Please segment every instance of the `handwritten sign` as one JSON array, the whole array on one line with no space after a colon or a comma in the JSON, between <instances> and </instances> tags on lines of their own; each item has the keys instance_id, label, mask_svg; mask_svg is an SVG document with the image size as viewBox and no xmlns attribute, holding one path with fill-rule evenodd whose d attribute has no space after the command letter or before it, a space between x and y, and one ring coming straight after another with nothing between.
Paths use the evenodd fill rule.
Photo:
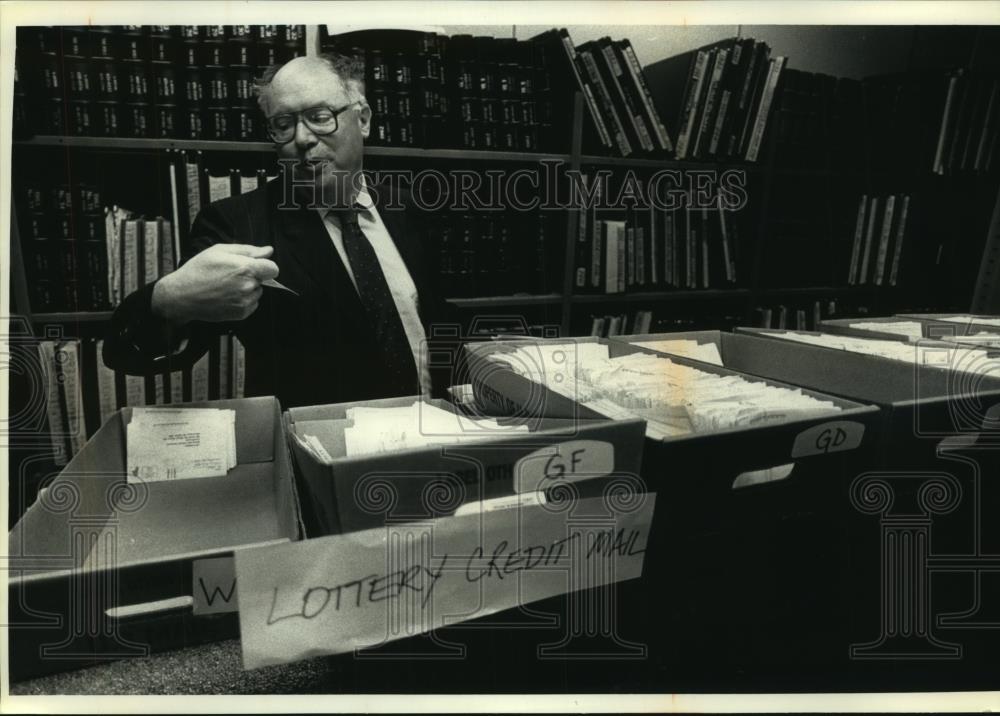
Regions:
<instances>
[{"instance_id":1,"label":"handwritten sign","mask_svg":"<svg viewBox=\"0 0 1000 716\"><path fill-rule=\"evenodd\" d=\"M236 580L232 557L197 559L192 564L192 581L193 613L197 615L237 611Z\"/></svg>"},{"instance_id":2,"label":"handwritten sign","mask_svg":"<svg viewBox=\"0 0 1000 716\"><path fill-rule=\"evenodd\" d=\"M865 430L864 424L852 421L830 421L806 429L797 435L791 451L791 457L795 458L856 449L861 443Z\"/></svg>"},{"instance_id":3,"label":"handwritten sign","mask_svg":"<svg viewBox=\"0 0 1000 716\"><path fill-rule=\"evenodd\" d=\"M558 481L571 482L578 480L607 475L614 471L614 447L610 442L593 440L575 440L544 447L520 459L515 466L515 492L522 493L543 490Z\"/></svg>"},{"instance_id":4,"label":"handwritten sign","mask_svg":"<svg viewBox=\"0 0 1000 716\"><path fill-rule=\"evenodd\" d=\"M645 494L626 512L613 512L600 497L583 499L561 509L538 504L416 523L393 525L365 531L235 552L244 667L249 669L370 647L564 593L640 577L655 500L654 494Z\"/></svg>"}]
</instances>

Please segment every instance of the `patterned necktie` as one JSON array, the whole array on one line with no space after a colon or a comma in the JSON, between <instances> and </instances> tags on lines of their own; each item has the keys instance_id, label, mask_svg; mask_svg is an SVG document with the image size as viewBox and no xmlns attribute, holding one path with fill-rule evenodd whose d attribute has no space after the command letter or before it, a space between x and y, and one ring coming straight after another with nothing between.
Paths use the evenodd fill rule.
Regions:
<instances>
[{"instance_id":1,"label":"patterned necktie","mask_svg":"<svg viewBox=\"0 0 1000 716\"><path fill-rule=\"evenodd\" d=\"M376 340L382 349L384 363L393 395L413 395L419 393L414 356L386 279L373 247L360 228L355 208L331 210L331 214L339 219L345 252L348 258L366 314L373 328Z\"/></svg>"}]
</instances>

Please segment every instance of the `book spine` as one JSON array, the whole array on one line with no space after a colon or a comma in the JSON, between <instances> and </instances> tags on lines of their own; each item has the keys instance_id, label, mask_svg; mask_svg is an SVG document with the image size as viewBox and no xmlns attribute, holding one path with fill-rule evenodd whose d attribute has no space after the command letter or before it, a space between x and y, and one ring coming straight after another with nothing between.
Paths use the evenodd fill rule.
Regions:
<instances>
[{"instance_id":1,"label":"book spine","mask_svg":"<svg viewBox=\"0 0 1000 716\"><path fill-rule=\"evenodd\" d=\"M617 241L614 227L611 221L604 220L600 222L602 229L602 245L605 251L604 272L604 279L605 293L617 293Z\"/></svg>"},{"instance_id":2,"label":"book spine","mask_svg":"<svg viewBox=\"0 0 1000 716\"><path fill-rule=\"evenodd\" d=\"M139 285L146 285L158 279L161 259L160 252L160 222L156 220L144 220L141 246L142 264L142 273L139 279Z\"/></svg>"},{"instance_id":3,"label":"book spine","mask_svg":"<svg viewBox=\"0 0 1000 716\"><path fill-rule=\"evenodd\" d=\"M108 295L112 307L117 307L120 301L118 276L119 264L119 225L117 219L117 207L106 207L104 211L105 221L105 246L108 269L107 277L108 285Z\"/></svg>"},{"instance_id":4,"label":"book spine","mask_svg":"<svg viewBox=\"0 0 1000 716\"><path fill-rule=\"evenodd\" d=\"M660 243L659 220L659 210L654 207L650 207L649 214L649 278L651 287L655 289L659 287L659 282L660 252L659 247Z\"/></svg>"},{"instance_id":5,"label":"book spine","mask_svg":"<svg viewBox=\"0 0 1000 716\"><path fill-rule=\"evenodd\" d=\"M219 337L219 399L226 399L231 398L231 377L232 373L231 356L231 343L232 337L228 334L224 334Z\"/></svg>"},{"instance_id":6,"label":"book spine","mask_svg":"<svg viewBox=\"0 0 1000 716\"><path fill-rule=\"evenodd\" d=\"M201 207L202 201L200 159L200 155L189 156L186 152L182 152L185 172L186 200L186 227L191 227Z\"/></svg>"},{"instance_id":7,"label":"book spine","mask_svg":"<svg viewBox=\"0 0 1000 716\"><path fill-rule=\"evenodd\" d=\"M691 91L686 97L680 125L681 129L678 136L676 154L678 159L683 159L687 157L688 146L693 126L697 103L698 103L710 53L704 50L699 50L696 56L691 83Z\"/></svg>"},{"instance_id":8,"label":"book spine","mask_svg":"<svg viewBox=\"0 0 1000 716\"><path fill-rule=\"evenodd\" d=\"M234 398L241 399L245 396L245 349L243 345L236 336L233 336L233 377L232 381Z\"/></svg>"},{"instance_id":9,"label":"book spine","mask_svg":"<svg viewBox=\"0 0 1000 716\"><path fill-rule=\"evenodd\" d=\"M568 33L560 33L561 44L568 59L568 63L576 80L576 84L582 91L592 119L596 128L601 142L605 148L612 148L611 136L601 116L595 99L587 84L583 80L579 73L576 58L576 50Z\"/></svg>"},{"instance_id":10,"label":"book spine","mask_svg":"<svg viewBox=\"0 0 1000 716\"><path fill-rule=\"evenodd\" d=\"M243 175L242 172L239 176L239 190L242 195L258 188L259 182L257 174L249 176Z\"/></svg>"},{"instance_id":11,"label":"book spine","mask_svg":"<svg viewBox=\"0 0 1000 716\"><path fill-rule=\"evenodd\" d=\"M171 221L161 219L157 219L160 225L159 240L161 255L160 278L176 269L178 255L177 251L175 229Z\"/></svg>"},{"instance_id":12,"label":"book spine","mask_svg":"<svg viewBox=\"0 0 1000 716\"><path fill-rule=\"evenodd\" d=\"M760 43L762 46L752 80L743 117L742 126L737 145L737 154L741 157L745 157L762 96L765 88L770 66L770 48L764 43Z\"/></svg>"},{"instance_id":13,"label":"book spine","mask_svg":"<svg viewBox=\"0 0 1000 716\"><path fill-rule=\"evenodd\" d=\"M669 152L673 151L673 143L670 138L667 129L655 107L649 87L645 80L644 74L629 40L626 39L618 43L635 86L638 88L641 102L660 149Z\"/></svg>"},{"instance_id":14,"label":"book spine","mask_svg":"<svg viewBox=\"0 0 1000 716\"><path fill-rule=\"evenodd\" d=\"M626 280L627 266L627 241L626 226L625 222L619 222L616 227L617 243L617 293L625 293L627 286Z\"/></svg>"},{"instance_id":15,"label":"book spine","mask_svg":"<svg viewBox=\"0 0 1000 716\"><path fill-rule=\"evenodd\" d=\"M944 174L944 156L947 139L951 130L951 117L956 89L958 82L958 75L952 75L949 79L948 88L940 126L935 154L933 169L934 173L940 174Z\"/></svg>"},{"instance_id":16,"label":"book spine","mask_svg":"<svg viewBox=\"0 0 1000 716\"><path fill-rule=\"evenodd\" d=\"M184 403L184 372L179 370L170 372L170 401L174 404Z\"/></svg>"},{"instance_id":17,"label":"book spine","mask_svg":"<svg viewBox=\"0 0 1000 716\"><path fill-rule=\"evenodd\" d=\"M858 284L864 284L868 282L869 273L868 269L876 219L878 213L879 197L872 197L870 207L867 230L863 247L863 253L861 259L860 273L858 279Z\"/></svg>"},{"instance_id":18,"label":"book spine","mask_svg":"<svg viewBox=\"0 0 1000 716\"><path fill-rule=\"evenodd\" d=\"M212 203L231 196L231 177L229 173L222 176L215 176L205 171L209 195L209 202Z\"/></svg>"},{"instance_id":19,"label":"book spine","mask_svg":"<svg viewBox=\"0 0 1000 716\"><path fill-rule=\"evenodd\" d=\"M986 149L988 145L988 141L989 135L994 123L994 118L996 114L998 87L999 80L994 80L992 85L985 116L983 122L983 128L977 146L973 167L977 171L985 170Z\"/></svg>"},{"instance_id":20,"label":"book spine","mask_svg":"<svg viewBox=\"0 0 1000 716\"><path fill-rule=\"evenodd\" d=\"M901 251L904 238L910 200L910 195L904 195L902 201L902 205L894 243L893 256L890 270L889 283L890 286L896 286L899 274Z\"/></svg>"},{"instance_id":21,"label":"book spine","mask_svg":"<svg viewBox=\"0 0 1000 716\"><path fill-rule=\"evenodd\" d=\"M76 455L86 442L87 433L86 429L83 398L80 344L78 340L70 340L57 345L55 352L56 361L59 366L66 416L66 420L71 456Z\"/></svg>"},{"instance_id":22,"label":"book spine","mask_svg":"<svg viewBox=\"0 0 1000 716\"><path fill-rule=\"evenodd\" d=\"M48 422L50 441L53 454L53 461L58 465L65 465L68 458L68 447L66 439L67 428L64 422L64 417L58 367L55 356L56 345L55 341L46 340L39 342L38 346L40 363L45 374L46 396L46 415Z\"/></svg>"},{"instance_id":23,"label":"book spine","mask_svg":"<svg viewBox=\"0 0 1000 716\"><path fill-rule=\"evenodd\" d=\"M578 50L578 56L590 81L596 89L597 95L607 117L609 117L613 128L614 142L623 157L629 157L632 153L632 147L626 136L621 120L616 111L608 89L602 77L591 52L587 50Z\"/></svg>"},{"instance_id":24,"label":"book spine","mask_svg":"<svg viewBox=\"0 0 1000 716\"><path fill-rule=\"evenodd\" d=\"M858 266L865 225L865 215L868 199L868 195L862 195L858 206L857 215L848 276L848 285L856 285L858 276Z\"/></svg>"},{"instance_id":25,"label":"book spine","mask_svg":"<svg viewBox=\"0 0 1000 716\"><path fill-rule=\"evenodd\" d=\"M889 241L891 236L892 222L896 200L896 195L890 195L887 200L883 217L881 232L875 269L874 282L877 286L882 286L888 251Z\"/></svg>"},{"instance_id":26,"label":"book spine","mask_svg":"<svg viewBox=\"0 0 1000 716\"><path fill-rule=\"evenodd\" d=\"M735 283L735 267L727 224L725 211L722 207L721 196L718 211L720 234L723 257L723 261L726 281L730 283Z\"/></svg>"},{"instance_id":27,"label":"book spine","mask_svg":"<svg viewBox=\"0 0 1000 716\"><path fill-rule=\"evenodd\" d=\"M748 161L756 161L765 131L769 114L781 73L786 61L786 57L775 57L771 62L768 73L767 80L755 121L748 148L746 157Z\"/></svg>"},{"instance_id":28,"label":"book spine","mask_svg":"<svg viewBox=\"0 0 1000 716\"><path fill-rule=\"evenodd\" d=\"M711 288L709 232L708 210L703 207L701 215L700 231L701 245L701 267L702 283L701 288Z\"/></svg>"},{"instance_id":29,"label":"book spine","mask_svg":"<svg viewBox=\"0 0 1000 716\"><path fill-rule=\"evenodd\" d=\"M105 365L102 358L104 339L98 339L96 346L96 353L97 385L100 422L102 426L117 410L117 398L114 371Z\"/></svg>"},{"instance_id":30,"label":"book spine","mask_svg":"<svg viewBox=\"0 0 1000 716\"><path fill-rule=\"evenodd\" d=\"M646 259L645 236L645 231L643 226L636 226L634 234L635 238L635 276L636 282L640 287L644 287L646 283Z\"/></svg>"},{"instance_id":31,"label":"book spine","mask_svg":"<svg viewBox=\"0 0 1000 716\"><path fill-rule=\"evenodd\" d=\"M181 257L180 219L180 196L178 192L179 179L178 175L180 170L177 159L176 156L170 164L171 217L172 221L168 224L173 228L168 233L174 259L174 266L168 270L172 271ZM162 272L161 275L165 275L168 272Z\"/></svg>"},{"instance_id":32,"label":"book spine","mask_svg":"<svg viewBox=\"0 0 1000 716\"><path fill-rule=\"evenodd\" d=\"M727 145L725 149L726 156L733 156L738 153L741 135L753 90L753 81L757 73L765 47L764 43L754 41L747 64L746 70L741 80L733 119L727 138Z\"/></svg>"},{"instance_id":33,"label":"book spine","mask_svg":"<svg viewBox=\"0 0 1000 716\"><path fill-rule=\"evenodd\" d=\"M721 79L729 58L729 48L719 48L716 53L706 94L704 108L701 114L693 150L690 155L695 158L701 154L702 141L713 124L714 115Z\"/></svg>"},{"instance_id":34,"label":"book spine","mask_svg":"<svg viewBox=\"0 0 1000 716\"><path fill-rule=\"evenodd\" d=\"M625 232L625 285L627 290L632 288L635 283L635 254L634 227L626 225Z\"/></svg>"},{"instance_id":35,"label":"book spine","mask_svg":"<svg viewBox=\"0 0 1000 716\"><path fill-rule=\"evenodd\" d=\"M727 88L722 91L719 104L719 108L711 138L709 145L709 156L716 156L718 151L723 129L723 125L728 112L731 96L731 90Z\"/></svg>"},{"instance_id":36,"label":"book spine","mask_svg":"<svg viewBox=\"0 0 1000 716\"><path fill-rule=\"evenodd\" d=\"M675 251L674 250L673 228L674 222L672 212L666 212L663 217L663 227L664 245L663 257L664 281L671 287L676 287L676 282L674 274Z\"/></svg>"},{"instance_id":37,"label":"book spine","mask_svg":"<svg viewBox=\"0 0 1000 716\"><path fill-rule=\"evenodd\" d=\"M122 263L122 283L121 292L122 298L131 294L139 288L139 253L140 219L128 219L123 222Z\"/></svg>"},{"instance_id":38,"label":"book spine","mask_svg":"<svg viewBox=\"0 0 1000 716\"><path fill-rule=\"evenodd\" d=\"M588 285L588 274L589 258L586 253L588 248L587 243L587 212L586 208L581 206L576 211L577 224L576 263L574 275L574 286L578 291L585 289ZM587 178L585 175L583 178L586 183Z\"/></svg>"},{"instance_id":39,"label":"book spine","mask_svg":"<svg viewBox=\"0 0 1000 716\"><path fill-rule=\"evenodd\" d=\"M606 251L605 247L602 245L602 241L605 236L605 222L596 219L592 221L591 234L592 245L591 248L591 263L589 276L590 282L590 287L596 292L600 291L602 284L602 257Z\"/></svg>"},{"instance_id":40,"label":"book spine","mask_svg":"<svg viewBox=\"0 0 1000 716\"><path fill-rule=\"evenodd\" d=\"M157 374L153 377L154 387L154 401L156 405L163 405L166 403L165 384L165 378L163 374Z\"/></svg>"},{"instance_id":41,"label":"book spine","mask_svg":"<svg viewBox=\"0 0 1000 716\"><path fill-rule=\"evenodd\" d=\"M192 396L192 401L199 402L203 402L209 400L209 354L207 353L194 363L191 370Z\"/></svg>"},{"instance_id":42,"label":"book spine","mask_svg":"<svg viewBox=\"0 0 1000 716\"><path fill-rule=\"evenodd\" d=\"M126 405L129 407L141 407L146 405L146 400L145 379L141 376L125 375L125 387Z\"/></svg>"},{"instance_id":43,"label":"book spine","mask_svg":"<svg viewBox=\"0 0 1000 716\"><path fill-rule=\"evenodd\" d=\"M623 69L616 56L615 50L609 39L600 48L609 69L617 91L622 101L630 122L639 140L640 146L646 151L653 151L655 148L639 108L637 100L629 90L628 80Z\"/></svg>"}]
</instances>

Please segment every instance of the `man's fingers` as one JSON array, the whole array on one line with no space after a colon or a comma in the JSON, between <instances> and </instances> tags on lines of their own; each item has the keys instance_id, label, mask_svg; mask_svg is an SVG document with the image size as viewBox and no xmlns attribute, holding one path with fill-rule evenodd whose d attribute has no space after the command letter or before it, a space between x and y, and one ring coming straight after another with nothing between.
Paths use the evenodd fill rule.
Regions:
<instances>
[{"instance_id":1,"label":"man's fingers","mask_svg":"<svg viewBox=\"0 0 1000 716\"><path fill-rule=\"evenodd\" d=\"M217 250L258 259L264 259L270 257L273 253L273 246L258 246L242 244L216 244Z\"/></svg>"},{"instance_id":2,"label":"man's fingers","mask_svg":"<svg viewBox=\"0 0 1000 716\"><path fill-rule=\"evenodd\" d=\"M249 264L249 269L258 281L262 281L278 277L279 269L276 263L266 258L253 258Z\"/></svg>"}]
</instances>

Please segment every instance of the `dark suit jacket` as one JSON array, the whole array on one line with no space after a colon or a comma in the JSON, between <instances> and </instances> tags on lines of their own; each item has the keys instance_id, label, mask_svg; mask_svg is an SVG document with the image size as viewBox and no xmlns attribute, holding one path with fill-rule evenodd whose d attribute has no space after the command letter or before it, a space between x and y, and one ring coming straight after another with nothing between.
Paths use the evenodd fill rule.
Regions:
<instances>
[{"instance_id":1,"label":"dark suit jacket","mask_svg":"<svg viewBox=\"0 0 1000 716\"><path fill-rule=\"evenodd\" d=\"M103 355L108 367L138 376L187 368L200 358L220 333L232 330L246 348L245 395L276 395L284 407L321 404L387 397L381 355L358 295L317 211L310 209L279 209L282 188L280 179L251 192L215 202L200 212L191 229L191 255L219 242L274 246L273 259L280 269L278 280L300 295L265 286L257 311L242 321L227 323L193 322L185 330L188 344L180 354L160 359L181 336L170 336L169 326L151 313L153 283L128 296L115 311ZM436 293L420 248L421 214L402 196L403 209L386 207L386 197L375 187L370 190L381 217L410 272L418 292L421 316L430 339L429 319L448 321L450 314ZM449 380L441 371L435 371L435 394L439 396Z\"/></svg>"}]
</instances>

